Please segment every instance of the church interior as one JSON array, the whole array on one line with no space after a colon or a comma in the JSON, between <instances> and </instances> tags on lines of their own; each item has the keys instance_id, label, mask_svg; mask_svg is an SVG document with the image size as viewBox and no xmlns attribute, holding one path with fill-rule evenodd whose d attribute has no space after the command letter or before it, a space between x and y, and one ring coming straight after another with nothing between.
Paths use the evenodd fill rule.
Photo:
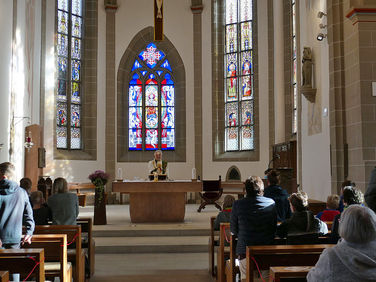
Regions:
<instances>
[{"instance_id":1,"label":"church interior","mask_svg":"<svg viewBox=\"0 0 376 282\"><path fill-rule=\"evenodd\" d=\"M211 202L201 210L200 204L206 201L203 189L207 180L219 180L223 187L216 201L221 209L225 194L233 194L237 199L245 194L244 182L252 175L265 179L266 169L276 169L281 177L281 186L290 194L300 191L307 193L310 205L324 209L328 195L341 194L341 184L347 180L355 183L358 190L365 194L376 159L376 0L173 0L0 0L0 96L0 162L11 162L15 167L16 183L25 176L32 180L32 191L42 190L46 199L51 191L50 182L62 176L67 181L70 192L77 193L80 205L78 218L91 218L95 225L89 228L95 240L93 262L80 262L91 265L89 281L235 281L237 275L227 276L225 263L219 267L218 241L212 259L210 250L211 218L218 214L218 208ZM89 176L99 170L108 174L105 182L98 186ZM77 265L72 275L74 281L84 281L84 275L78 275ZM102 187L101 196L97 198L97 187ZM153 218L152 223L145 221L146 217ZM161 159L154 159L158 151ZM158 217L168 218L167 223Z\"/></svg>"}]
</instances>

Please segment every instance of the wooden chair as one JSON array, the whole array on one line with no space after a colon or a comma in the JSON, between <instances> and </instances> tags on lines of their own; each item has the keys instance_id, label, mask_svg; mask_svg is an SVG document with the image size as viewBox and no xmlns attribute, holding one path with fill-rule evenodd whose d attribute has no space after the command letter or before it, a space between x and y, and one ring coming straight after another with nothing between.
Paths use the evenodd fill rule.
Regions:
<instances>
[{"instance_id":1,"label":"wooden chair","mask_svg":"<svg viewBox=\"0 0 376 282\"><path fill-rule=\"evenodd\" d=\"M9 282L9 271L0 271L0 282Z\"/></svg>"},{"instance_id":2,"label":"wooden chair","mask_svg":"<svg viewBox=\"0 0 376 282\"><path fill-rule=\"evenodd\" d=\"M306 281L305 279L308 273L313 267L314 266L287 266L281 267L273 266L275 267L270 267L270 272L269 281L272 282L279 282L283 280L287 281L292 278L303 278L305 282Z\"/></svg>"},{"instance_id":3,"label":"wooden chair","mask_svg":"<svg viewBox=\"0 0 376 282\"><path fill-rule=\"evenodd\" d=\"M230 223L221 223L220 226L219 241L219 245L217 251L217 281L220 282L224 282L225 280L225 263L227 258L229 257L230 247L226 246L228 241L230 237Z\"/></svg>"},{"instance_id":4,"label":"wooden chair","mask_svg":"<svg viewBox=\"0 0 376 282\"><path fill-rule=\"evenodd\" d=\"M33 277L36 282L45 282L45 272L44 253L44 249L0 249L0 269L7 269L11 273L19 273L22 280L26 279L29 275L29 278Z\"/></svg>"},{"instance_id":5,"label":"wooden chair","mask_svg":"<svg viewBox=\"0 0 376 282\"><path fill-rule=\"evenodd\" d=\"M89 217L81 217L77 219L77 224L81 226L82 237L83 239L82 248L87 250L88 260L89 258L90 270L90 276L91 278L94 274L95 270L95 241L93 238L93 233L92 229L93 225L93 219Z\"/></svg>"},{"instance_id":6,"label":"wooden chair","mask_svg":"<svg viewBox=\"0 0 376 282\"><path fill-rule=\"evenodd\" d=\"M72 265L67 260L67 234L53 234L37 235L39 234L32 236L32 242L30 245L26 244L22 248L43 248L45 256L45 276L48 278L52 278L52 280L57 276L61 282L71 282L72 278Z\"/></svg>"},{"instance_id":7,"label":"wooden chair","mask_svg":"<svg viewBox=\"0 0 376 282\"><path fill-rule=\"evenodd\" d=\"M68 248L67 252L68 254L68 261L72 262L73 268L73 278L74 282L84 282L85 278L85 255L81 244L82 240L81 235L81 225L40 225L35 227L34 234L67 234Z\"/></svg>"},{"instance_id":8,"label":"wooden chair","mask_svg":"<svg viewBox=\"0 0 376 282\"><path fill-rule=\"evenodd\" d=\"M272 245L260 246L248 246L246 250L247 276L246 282L254 282L254 273L257 269L264 270L268 270L272 266L289 266L293 265L300 266L314 266L317 262L322 252L325 248L329 248L335 245L331 244L316 245L278 245L270 246Z\"/></svg>"},{"instance_id":9,"label":"wooden chair","mask_svg":"<svg viewBox=\"0 0 376 282\"><path fill-rule=\"evenodd\" d=\"M199 194L203 201L199 207L197 211L201 213L201 210L205 208L206 205L211 204L212 204L221 211L222 210L221 206L216 203L217 199L218 201L222 195L223 191L221 187L221 181L219 180L203 180L202 185L202 191L204 192L199 192Z\"/></svg>"}]
</instances>

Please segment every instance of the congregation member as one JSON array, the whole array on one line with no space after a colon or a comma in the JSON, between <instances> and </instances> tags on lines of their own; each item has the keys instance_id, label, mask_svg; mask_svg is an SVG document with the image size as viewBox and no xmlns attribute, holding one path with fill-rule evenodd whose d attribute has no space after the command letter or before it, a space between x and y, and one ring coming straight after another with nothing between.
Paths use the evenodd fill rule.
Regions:
<instances>
[{"instance_id":1,"label":"congregation member","mask_svg":"<svg viewBox=\"0 0 376 282\"><path fill-rule=\"evenodd\" d=\"M47 225L50 220L52 220L52 215L51 210L45 202L44 198L43 197L43 193L40 191L33 191L30 196L30 200L32 204L33 210L33 214L34 220L36 225Z\"/></svg>"},{"instance_id":2,"label":"congregation member","mask_svg":"<svg viewBox=\"0 0 376 282\"><path fill-rule=\"evenodd\" d=\"M340 198L338 195L329 195L327 198L326 209L323 211L318 213L316 217L321 220L324 221L333 221L336 215L340 214L340 212L338 210Z\"/></svg>"},{"instance_id":3,"label":"congregation member","mask_svg":"<svg viewBox=\"0 0 376 282\"><path fill-rule=\"evenodd\" d=\"M76 194L68 192L68 186L67 181L63 178L56 178L53 184L53 188L54 194L48 198L47 204L50 208L52 212L52 223L55 225L75 225L79 213L79 209L78 198Z\"/></svg>"},{"instance_id":4,"label":"congregation member","mask_svg":"<svg viewBox=\"0 0 376 282\"><path fill-rule=\"evenodd\" d=\"M246 197L242 199L235 201L233 205L230 220L230 228L233 235L237 236L238 240L236 251L239 261L239 266L242 280L246 279L246 246L257 245L264 245L273 244L277 225L277 214L275 206L275 202L271 199L263 196L264 185L260 177L256 176L252 176L245 181ZM265 279L268 274L268 271L261 274Z\"/></svg>"},{"instance_id":5,"label":"congregation member","mask_svg":"<svg viewBox=\"0 0 376 282\"><path fill-rule=\"evenodd\" d=\"M214 222L214 230L219 230L220 228L220 223L225 223L230 222L230 218L233 204L235 200L235 197L231 195L226 195L224 199L222 211L220 211L216 218Z\"/></svg>"},{"instance_id":6,"label":"congregation member","mask_svg":"<svg viewBox=\"0 0 376 282\"><path fill-rule=\"evenodd\" d=\"M324 250L314 268L307 274L307 282L323 282L327 281L334 282L350 281L359 282L376 281L376 214L370 209L366 207L358 205L352 205L345 210L341 216L341 221L339 225L339 232L341 239L336 246Z\"/></svg>"},{"instance_id":7,"label":"congregation member","mask_svg":"<svg viewBox=\"0 0 376 282\"><path fill-rule=\"evenodd\" d=\"M0 205L1 209L0 216L0 247L4 249L19 249L22 245L26 243L30 244L35 225L34 223L31 205L26 191L20 187L18 185L14 180L15 173L15 169L14 165L8 162L0 163ZM19 274L15 274L11 276L13 281L19 281ZM26 229L26 234L22 239L22 225L24 225Z\"/></svg>"},{"instance_id":8,"label":"congregation member","mask_svg":"<svg viewBox=\"0 0 376 282\"><path fill-rule=\"evenodd\" d=\"M20 187L24 189L30 197L32 185L32 182L30 178L25 177L20 180Z\"/></svg>"},{"instance_id":9,"label":"congregation member","mask_svg":"<svg viewBox=\"0 0 376 282\"><path fill-rule=\"evenodd\" d=\"M368 186L368 187L364 196L365 197L365 201L368 207L372 209L375 213L376 211L376 167L372 170L371 174L370 179Z\"/></svg>"},{"instance_id":10,"label":"congregation member","mask_svg":"<svg viewBox=\"0 0 376 282\"><path fill-rule=\"evenodd\" d=\"M342 182L341 186L340 197L339 205L338 209L340 213L342 213L344 209L344 205L343 198L344 198L343 194L344 188L349 186L354 187L356 186L355 183L350 180L344 180L346 181Z\"/></svg>"},{"instance_id":11,"label":"congregation member","mask_svg":"<svg viewBox=\"0 0 376 282\"><path fill-rule=\"evenodd\" d=\"M352 186L345 186L343 190L343 192L344 210L350 206L351 205L362 205L364 202L364 198L363 193L354 187ZM333 243L337 243L340 237L338 232L340 217L342 215L338 214L333 220L331 235L331 238Z\"/></svg>"},{"instance_id":12,"label":"congregation member","mask_svg":"<svg viewBox=\"0 0 376 282\"><path fill-rule=\"evenodd\" d=\"M275 202L277 213L277 221L280 222L284 221L289 218L291 217L291 211L289 202L288 197L289 199L289 195L286 190L279 186L279 174L274 170L272 170L267 173L267 180L268 186L266 189L265 187L264 196L273 199Z\"/></svg>"},{"instance_id":13,"label":"congregation member","mask_svg":"<svg viewBox=\"0 0 376 282\"><path fill-rule=\"evenodd\" d=\"M308 238L314 240L321 234L327 234L328 232L327 225L323 222L315 217L312 212L308 210L308 195L304 192L300 191L292 194L289 198L290 205L292 210L292 216L288 219L280 224L277 228L277 235L281 238L286 238L289 244L289 237L293 238L293 236L300 236L304 235ZM290 243L301 243L296 241Z\"/></svg>"},{"instance_id":14,"label":"congregation member","mask_svg":"<svg viewBox=\"0 0 376 282\"><path fill-rule=\"evenodd\" d=\"M154 152L154 159L150 161L149 160L148 167L149 174L153 174L155 173L159 175L168 175L168 165L167 161L162 160L162 151L160 150L158 150Z\"/></svg>"}]
</instances>

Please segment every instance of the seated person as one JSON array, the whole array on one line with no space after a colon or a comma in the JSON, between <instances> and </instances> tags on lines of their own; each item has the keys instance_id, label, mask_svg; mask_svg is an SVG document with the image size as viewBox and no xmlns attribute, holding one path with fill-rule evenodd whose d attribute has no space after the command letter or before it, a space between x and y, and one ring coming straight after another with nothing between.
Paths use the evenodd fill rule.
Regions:
<instances>
[{"instance_id":1,"label":"seated person","mask_svg":"<svg viewBox=\"0 0 376 282\"><path fill-rule=\"evenodd\" d=\"M154 159L150 161L149 160L148 167L149 174L153 174L155 173L159 175L163 174L164 175L168 175L168 166L167 168L168 163L167 162L162 160L162 151L160 150L158 150L154 152Z\"/></svg>"},{"instance_id":2,"label":"seated person","mask_svg":"<svg viewBox=\"0 0 376 282\"><path fill-rule=\"evenodd\" d=\"M239 267L242 280L246 279L246 246L255 245L264 245L273 244L274 240L277 222L277 214L274 201L269 198L263 197L264 184L259 176L252 176L245 181L246 197L242 199L236 200L233 204L230 220L230 228L232 234L238 237L238 242L236 248L236 253L240 262ZM266 271L262 276L267 276L269 271Z\"/></svg>"},{"instance_id":3,"label":"seated person","mask_svg":"<svg viewBox=\"0 0 376 282\"><path fill-rule=\"evenodd\" d=\"M348 208L351 205L356 204L360 205L364 203L364 198L363 193L354 187L352 186L345 186L343 190L343 195L344 209ZM339 226L340 214L338 216L337 214L333 220L331 235L332 243L336 244L340 237L339 236L338 230Z\"/></svg>"},{"instance_id":4,"label":"seated person","mask_svg":"<svg viewBox=\"0 0 376 282\"><path fill-rule=\"evenodd\" d=\"M343 212L339 226L339 233L342 238L336 246L324 250L314 268L310 270L307 276L307 281L311 282L320 281L330 281L334 282L351 281L376 281L376 214L369 208L358 205L352 205Z\"/></svg>"},{"instance_id":5,"label":"seated person","mask_svg":"<svg viewBox=\"0 0 376 282\"><path fill-rule=\"evenodd\" d=\"M51 211L47 204L46 204L41 191L34 191L33 193L32 191L30 198L33 208L33 212L34 220L36 225L47 225L49 220L52 220L52 216Z\"/></svg>"},{"instance_id":6,"label":"seated person","mask_svg":"<svg viewBox=\"0 0 376 282\"><path fill-rule=\"evenodd\" d=\"M327 198L326 208L324 211L320 212L316 215L317 218L323 221L333 221L336 215L340 214L340 212L338 210L339 205L339 201L340 199L338 195L329 195Z\"/></svg>"},{"instance_id":7,"label":"seated person","mask_svg":"<svg viewBox=\"0 0 376 282\"><path fill-rule=\"evenodd\" d=\"M317 238L321 234L327 234L328 232L327 225L319 219L315 218L312 212L308 210L308 195L304 192L299 192L297 193L293 193L289 198L291 208L292 212L292 216L277 227L277 235L281 238L285 238L291 235L293 236L302 235L317 234Z\"/></svg>"},{"instance_id":8,"label":"seated person","mask_svg":"<svg viewBox=\"0 0 376 282\"><path fill-rule=\"evenodd\" d=\"M30 178L25 177L20 180L20 187L24 189L30 197L32 185L32 180L31 182Z\"/></svg>"},{"instance_id":9,"label":"seated person","mask_svg":"<svg viewBox=\"0 0 376 282\"><path fill-rule=\"evenodd\" d=\"M344 180L346 181L342 182L341 186L340 197L339 205L338 209L340 213L342 213L344 209L344 204L343 200L344 196L343 195L344 187L350 186L354 187L356 186L355 183L350 180Z\"/></svg>"},{"instance_id":10,"label":"seated person","mask_svg":"<svg viewBox=\"0 0 376 282\"><path fill-rule=\"evenodd\" d=\"M52 213L52 220L54 225L75 225L76 221L79 211L78 198L76 194L68 192L68 188L67 181L63 178L56 178L53 184L53 188L54 194L48 198L48 205L51 209Z\"/></svg>"},{"instance_id":11,"label":"seated person","mask_svg":"<svg viewBox=\"0 0 376 282\"><path fill-rule=\"evenodd\" d=\"M220 223L223 223L230 222L230 217L232 209L232 206L235 200L235 198L231 195L226 195L224 199L223 207L222 211L220 211L216 218L214 222L214 230L219 230L220 228Z\"/></svg>"},{"instance_id":12,"label":"seated person","mask_svg":"<svg viewBox=\"0 0 376 282\"><path fill-rule=\"evenodd\" d=\"M274 170L272 170L268 172L267 177L267 182L269 186L265 188L264 195L264 197L272 198L275 202L277 213L277 220L278 222L282 222L286 220L287 218L291 217L291 211L289 202L288 197L289 199L289 195L285 189L278 185L279 183L279 174Z\"/></svg>"}]
</instances>

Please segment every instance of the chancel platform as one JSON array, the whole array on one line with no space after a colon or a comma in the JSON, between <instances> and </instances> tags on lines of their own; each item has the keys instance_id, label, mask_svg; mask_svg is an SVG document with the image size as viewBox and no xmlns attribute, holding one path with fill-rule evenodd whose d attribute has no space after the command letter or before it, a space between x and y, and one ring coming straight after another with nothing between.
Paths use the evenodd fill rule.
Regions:
<instances>
[{"instance_id":1,"label":"chancel platform","mask_svg":"<svg viewBox=\"0 0 376 282\"><path fill-rule=\"evenodd\" d=\"M129 193L129 205L131 222L134 223L157 222L183 222L185 215L185 205L187 192L198 192L202 191L202 183L193 181L160 181L156 182L150 181L118 181L112 183L113 192Z\"/></svg>"}]
</instances>

